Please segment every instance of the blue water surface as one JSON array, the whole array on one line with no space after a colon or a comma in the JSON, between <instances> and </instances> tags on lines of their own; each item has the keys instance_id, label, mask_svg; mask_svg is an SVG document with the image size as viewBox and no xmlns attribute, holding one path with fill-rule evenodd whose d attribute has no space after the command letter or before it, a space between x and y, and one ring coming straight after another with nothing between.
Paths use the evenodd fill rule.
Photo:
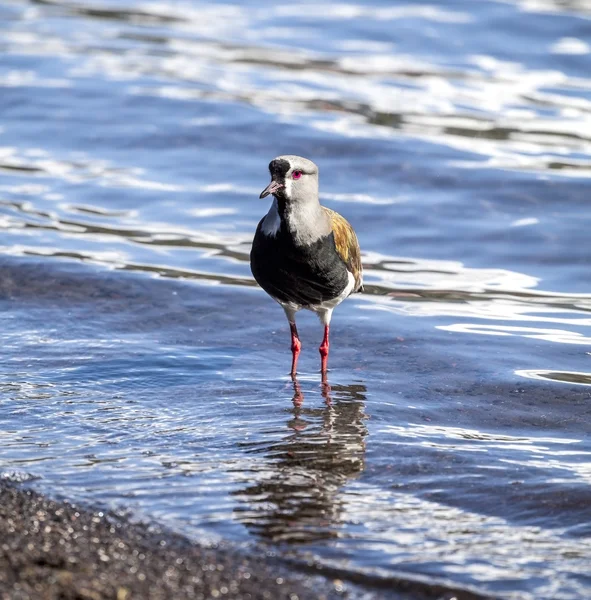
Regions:
<instances>
[{"instance_id":1,"label":"blue water surface","mask_svg":"<svg viewBox=\"0 0 591 600\"><path fill-rule=\"evenodd\" d=\"M158 519L192 537L246 546L268 543L278 554L336 569L343 579L362 573L397 583L406 578L503 597L537 600L583 599L591 596L591 438L591 260L589 195L591 170L591 8L582 0L507 0L351 3L275 2L0 0L0 469L6 478L36 477L39 490L110 506L129 506L136 514ZM247 262L253 232L269 204L257 196L268 182L267 162L283 153L306 155L320 165L322 202L354 224L363 250L365 289L334 311L329 386L320 385L318 347L323 331L311 313L298 317L303 346L298 383L289 380L289 333L282 309L256 287Z\"/></svg>"}]
</instances>

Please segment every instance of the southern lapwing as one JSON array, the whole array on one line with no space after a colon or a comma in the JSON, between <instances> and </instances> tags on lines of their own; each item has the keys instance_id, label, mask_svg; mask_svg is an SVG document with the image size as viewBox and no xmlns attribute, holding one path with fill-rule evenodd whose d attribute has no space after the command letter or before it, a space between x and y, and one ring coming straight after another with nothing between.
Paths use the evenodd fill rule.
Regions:
<instances>
[{"instance_id":1,"label":"southern lapwing","mask_svg":"<svg viewBox=\"0 0 591 600\"><path fill-rule=\"evenodd\" d=\"M329 327L333 309L352 293L362 290L362 268L359 244L353 228L341 215L321 205L319 201L318 168L312 161L298 156L287 155L276 158L268 165L272 180L259 196L264 198L271 194L274 198L270 209L257 227L250 256L252 273L260 286L283 307L290 325L292 357L291 376L295 378L301 346L294 315L302 308L316 312L324 326L324 337L319 349L321 357L321 374L326 376L329 347Z\"/></svg>"}]
</instances>

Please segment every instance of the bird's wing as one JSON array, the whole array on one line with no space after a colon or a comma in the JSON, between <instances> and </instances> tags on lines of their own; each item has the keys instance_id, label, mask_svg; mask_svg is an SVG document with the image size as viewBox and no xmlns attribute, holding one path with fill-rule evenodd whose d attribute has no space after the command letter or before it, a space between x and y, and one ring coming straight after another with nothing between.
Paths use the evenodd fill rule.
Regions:
<instances>
[{"instance_id":1,"label":"bird's wing","mask_svg":"<svg viewBox=\"0 0 591 600\"><path fill-rule=\"evenodd\" d=\"M335 241L336 249L348 269L353 275L355 279L355 284L353 292L362 291L362 268L360 248L357 237L353 228L345 218L330 209L322 207L330 219Z\"/></svg>"}]
</instances>

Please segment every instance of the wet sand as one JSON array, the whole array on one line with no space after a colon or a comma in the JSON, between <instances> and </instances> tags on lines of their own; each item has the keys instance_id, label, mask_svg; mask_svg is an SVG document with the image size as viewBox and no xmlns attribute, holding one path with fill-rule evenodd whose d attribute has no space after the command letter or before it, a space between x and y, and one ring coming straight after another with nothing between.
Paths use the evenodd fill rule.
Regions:
<instances>
[{"instance_id":1,"label":"wet sand","mask_svg":"<svg viewBox=\"0 0 591 600\"><path fill-rule=\"evenodd\" d=\"M127 600L133 598L271 598L300 599L308 597L340 598L349 596L340 582L287 573L287 569L262 556L245 557L220 549L200 547L173 533L154 526L131 523L125 517L82 508L68 503L51 500L33 491L2 483L0 490L0 588L3 599L42 599L75 598Z\"/></svg>"},{"instance_id":2,"label":"wet sand","mask_svg":"<svg viewBox=\"0 0 591 600\"><path fill-rule=\"evenodd\" d=\"M256 555L246 556L230 549L202 547L179 535L158 526L132 522L123 514L107 513L48 498L32 490L1 481L0 489L0 597L4 600L34 600L81 599L95 600L244 598L249 599L277 599L394 598L404 600L415 598L428 598L468 600L480 597L471 593L434 587L417 582L401 581L399 590L390 589L367 589L367 581L363 586L328 577L294 571L261 549Z\"/></svg>"}]
</instances>

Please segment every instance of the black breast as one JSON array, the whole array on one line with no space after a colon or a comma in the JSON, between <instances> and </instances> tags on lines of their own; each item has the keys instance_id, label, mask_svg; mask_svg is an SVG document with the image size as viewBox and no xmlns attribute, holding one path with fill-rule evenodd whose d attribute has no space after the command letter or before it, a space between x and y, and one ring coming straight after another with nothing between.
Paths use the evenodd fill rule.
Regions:
<instances>
[{"instance_id":1,"label":"black breast","mask_svg":"<svg viewBox=\"0 0 591 600\"><path fill-rule=\"evenodd\" d=\"M290 235L285 232L283 225L275 237L267 236L261 232L262 219L256 231L250 256L252 273L260 286L270 295L281 302L292 302L305 307L318 304L335 298L341 294L348 284L348 274L345 264L336 250L333 232L328 235L307 246L296 246Z\"/></svg>"}]
</instances>

